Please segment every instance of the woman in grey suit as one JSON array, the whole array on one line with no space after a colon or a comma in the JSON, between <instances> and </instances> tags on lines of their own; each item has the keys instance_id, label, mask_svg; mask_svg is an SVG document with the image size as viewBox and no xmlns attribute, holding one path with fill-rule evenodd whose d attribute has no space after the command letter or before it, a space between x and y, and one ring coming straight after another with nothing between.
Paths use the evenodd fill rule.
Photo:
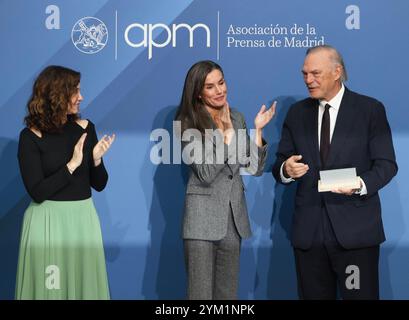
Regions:
<instances>
[{"instance_id":1,"label":"woman in grey suit","mask_svg":"<svg viewBox=\"0 0 409 320\"><path fill-rule=\"evenodd\" d=\"M211 61L200 61L191 67L186 77L180 105L175 119L181 121L182 135L183 159L191 169L186 191L183 233L188 284L187 293L188 299L236 299L237 295L241 238L249 238L251 233L242 179L240 173L244 170L253 175L262 175L268 146L262 137L262 129L272 118L275 112L275 102L268 111L264 105L255 117L255 134L254 141L250 140L243 115L229 107L227 100L227 88L221 66Z\"/></svg>"}]
</instances>

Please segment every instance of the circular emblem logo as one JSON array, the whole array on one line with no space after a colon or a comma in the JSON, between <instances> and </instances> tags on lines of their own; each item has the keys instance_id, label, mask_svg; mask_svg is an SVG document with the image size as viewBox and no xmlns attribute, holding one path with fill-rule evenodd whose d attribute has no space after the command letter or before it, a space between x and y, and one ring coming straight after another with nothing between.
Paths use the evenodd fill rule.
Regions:
<instances>
[{"instance_id":1,"label":"circular emblem logo","mask_svg":"<svg viewBox=\"0 0 409 320\"><path fill-rule=\"evenodd\" d=\"M104 48L108 40L108 30L105 24L100 20L94 17L84 17L77 21L73 27L71 35L72 41L75 47L80 51L87 54L93 54L98 52Z\"/></svg>"}]
</instances>

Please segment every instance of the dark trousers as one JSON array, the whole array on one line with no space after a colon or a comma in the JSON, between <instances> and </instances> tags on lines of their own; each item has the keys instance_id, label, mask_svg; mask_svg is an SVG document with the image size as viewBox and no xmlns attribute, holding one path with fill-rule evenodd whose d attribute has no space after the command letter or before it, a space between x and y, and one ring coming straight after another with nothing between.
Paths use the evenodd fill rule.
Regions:
<instances>
[{"instance_id":1,"label":"dark trousers","mask_svg":"<svg viewBox=\"0 0 409 320\"><path fill-rule=\"evenodd\" d=\"M230 212L228 216L228 225L226 234L224 238L218 241L212 241L188 239L184 239L185 258L187 273L187 299L192 300L233 300L237 299L239 271L239 266L241 239L235 225L233 215L230 207Z\"/></svg>"},{"instance_id":2,"label":"dark trousers","mask_svg":"<svg viewBox=\"0 0 409 320\"><path fill-rule=\"evenodd\" d=\"M321 220L317 228L311 248L305 250L294 248L298 286L299 299L336 299L337 295L337 287L342 299L366 299L375 300L379 299L379 281L378 277L379 245L372 247L356 249L344 249L338 242L330 221L327 211L324 206L322 211Z\"/></svg>"}]
</instances>

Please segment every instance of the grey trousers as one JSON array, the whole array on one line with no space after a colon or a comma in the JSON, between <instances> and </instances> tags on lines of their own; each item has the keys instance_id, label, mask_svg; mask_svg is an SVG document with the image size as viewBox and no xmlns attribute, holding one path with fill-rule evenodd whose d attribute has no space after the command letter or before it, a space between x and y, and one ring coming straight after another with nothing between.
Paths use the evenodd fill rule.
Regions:
<instances>
[{"instance_id":1,"label":"grey trousers","mask_svg":"<svg viewBox=\"0 0 409 320\"><path fill-rule=\"evenodd\" d=\"M212 241L184 239L185 260L187 272L187 299L192 300L233 300L237 299L241 239L237 231L230 207L230 213L228 219L227 233L223 239L216 241Z\"/></svg>"}]
</instances>

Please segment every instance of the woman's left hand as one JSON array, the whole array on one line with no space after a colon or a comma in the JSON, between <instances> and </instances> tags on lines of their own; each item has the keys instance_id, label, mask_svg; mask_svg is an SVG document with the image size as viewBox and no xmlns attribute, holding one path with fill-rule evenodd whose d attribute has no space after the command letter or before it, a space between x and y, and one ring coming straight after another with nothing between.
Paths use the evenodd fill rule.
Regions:
<instances>
[{"instance_id":1,"label":"woman's left hand","mask_svg":"<svg viewBox=\"0 0 409 320\"><path fill-rule=\"evenodd\" d=\"M115 134L111 135L113 136L105 135L98 141L98 142L93 149L93 158L95 166L96 166L100 165L101 159L111 146L115 139Z\"/></svg>"},{"instance_id":2,"label":"woman's left hand","mask_svg":"<svg viewBox=\"0 0 409 320\"><path fill-rule=\"evenodd\" d=\"M273 117L275 113L277 101L274 101L270 108L267 111L265 105L262 106L260 110L256 116L254 122L256 130L257 129L263 129L269 122Z\"/></svg>"}]
</instances>

